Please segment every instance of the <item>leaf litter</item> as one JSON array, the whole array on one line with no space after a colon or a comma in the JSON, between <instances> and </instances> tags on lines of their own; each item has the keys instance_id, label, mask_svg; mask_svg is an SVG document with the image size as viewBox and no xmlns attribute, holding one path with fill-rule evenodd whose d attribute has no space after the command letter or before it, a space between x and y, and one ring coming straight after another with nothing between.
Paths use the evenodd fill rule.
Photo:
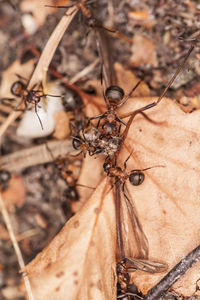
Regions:
<instances>
[{"instance_id":1,"label":"leaf litter","mask_svg":"<svg viewBox=\"0 0 200 300\"><path fill-rule=\"evenodd\" d=\"M172 100L164 98L159 105L148 112L148 116L163 124L156 125L148 122L141 116L137 117L132 124L120 156L120 164L123 164L129 153L133 151L128 162L128 170L145 168L158 165L164 167L155 167L145 172L145 180L142 186L134 187L127 186L149 245L149 259L167 264L169 269L165 273L149 274L141 271L137 271L131 274L131 279L144 295L151 288L184 256L198 245L199 229L199 182L200 176L198 164L200 158L199 147L200 134L199 129L200 115L199 111L188 114L184 113ZM57 236L26 268L33 288L33 292L38 299L81 299L104 299L115 299L116 275L115 271L116 259L116 245L114 196L107 178L97 186L95 191L75 216L68 222ZM173 291L186 296L190 296L195 292L196 282L200 277L199 262L173 286ZM149 98L131 98L123 108L123 112L132 111L146 104L151 103L153 99ZM87 168L86 178L89 172L95 176L94 168ZM77 271L79 275L77 281L73 275ZM84 175L81 181L84 185Z\"/></svg>"}]
</instances>

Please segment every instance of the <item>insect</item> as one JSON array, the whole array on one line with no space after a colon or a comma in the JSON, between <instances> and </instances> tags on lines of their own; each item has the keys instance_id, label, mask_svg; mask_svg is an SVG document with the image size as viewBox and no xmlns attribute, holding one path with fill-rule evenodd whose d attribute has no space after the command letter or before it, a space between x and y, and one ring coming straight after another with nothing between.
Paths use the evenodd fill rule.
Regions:
<instances>
[{"instance_id":1,"label":"insect","mask_svg":"<svg viewBox=\"0 0 200 300\"><path fill-rule=\"evenodd\" d=\"M37 111L38 104L41 100L43 98L48 96L55 97L61 97L57 95L46 94L45 95L41 89L37 90L35 90L36 85L35 84L31 90L27 90L27 80L20 75L16 74L19 80L15 81L12 85L10 91L11 89L11 92L15 98L4 98L1 100L3 104L10 105L10 102L20 97L22 99L20 103L15 107L15 110L23 110L19 108L23 102L26 110L27 108L28 110L28 104L34 104L35 112L37 116L40 123L42 130L43 126L40 118Z\"/></svg>"},{"instance_id":2,"label":"insect","mask_svg":"<svg viewBox=\"0 0 200 300\"><path fill-rule=\"evenodd\" d=\"M103 166L104 170L107 174L113 180L111 185L115 188L115 196L116 218L117 240L118 249L117 258L118 261L117 266L118 281L121 287L121 291L126 294L129 288L130 277L129 273L133 272L138 269L143 271L152 273L166 271L166 265L161 263L148 260L148 242L139 220L137 213L129 194L126 185L126 181L129 180L130 184L135 187L140 185L144 182L145 178L144 172L155 167L164 167L160 166L149 167L141 170L139 169L134 169L130 171L127 171L127 162L131 155L131 153L125 161L123 169L115 164L114 166L112 158L107 159ZM137 249L137 255L136 252L136 247Z\"/></svg>"},{"instance_id":3,"label":"insect","mask_svg":"<svg viewBox=\"0 0 200 300\"><path fill-rule=\"evenodd\" d=\"M70 200L73 201L77 201L79 200L79 196L76 186L77 179L75 179L73 172L67 168L66 163L64 159L60 158L55 159L51 150L47 144L45 144L46 148L50 154L52 158L52 159L55 163L55 165L59 172L62 178L65 182L65 189L63 195L64 196Z\"/></svg>"},{"instance_id":4,"label":"insect","mask_svg":"<svg viewBox=\"0 0 200 300\"><path fill-rule=\"evenodd\" d=\"M92 4L95 3L95 0L77 0L75 1L71 1L71 4L63 6L55 6L45 5L45 7L52 7L63 8L67 8L76 7L76 9L80 9L81 12L85 22L87 26L94 28L97 27L103 28L108 31L113 32L113 31L102 26L101 22L94 17L91 7Z\"/></svg>"},{"instance_id":5,"label":"insect","mask_svg":"<svg viewBox=\"0 0 200 300\"><path fill-rule=\"evenodd\" d=\"M105 113L90 118L89 121L96 119L100 119L99 120L97 124L97 128L99 128L100 126L101 120L103 120L102 125L101 123L101 129L102 135L107 137L110 136L119 136L121 127L122 124L126 126L126 124L117 114L117 109L121 107L131 96L134 91L139 85L141 81L140 79L137 84L136 84L125 98L124 97L124 93L123 89L118 86L109 86L104 93L103 86L103 82L101 77L101 82L102 92L103 98L106 104L107 109Z\"/></svg>"},{"instance_id":6,"label":"insect","mask_svg":"<svg viewBox=\"0 0 200 300\"><path fill-rule=\"evenodd\" d=\"M77 181L74 177L74 175L72 171L67 169L66 166L65 162L64 160L59 158L55 162L55 164L61 175L66 184L65 188L64 193L63 195L68 199L72 201L77 201L79 200L79 196L78 192L76 188L76 181Z\"/></svg>"},{"instance_id":7,"label":"insect","mask_svg":"<svg viewBox=\"0 0 200 300\"><path fill-rule=\"evenodd\" d=\"M142 184L145 178L144 171L151 169L152 167L141 170L132 170L127 173L126 168L127 162L131 155L125 160L123 169L117 165L117 158L121 149L120 149L123 142L120 144L119 150L113 158L108 157L105 162L103 167L108 176L114 179L113 185L115 189L115 200L116 218L117 240L118 249L117 258L117 268L118 282L121 288L122 296L126 296L128 297L132 295L129 291L130 278L129 273L133 272L138 269L143 271L152 273L166 271L166 265L161 263L148 260L148 242L138 218L136 210L133 205L132 201L130 201L130 196L126 187L126 181L129 180L130 184L134 186L137 186ZM123 141L124 141L128 133L128 131L135 116L140 113L157 105L162 99L180 71L192 51L194 47L191 46L187 54L161 95L158 100L131 113L126 115L130 117L122 136ZM135 257L134 250L132 245L136 245L137 249L137 254ZM125 201L122 201L122 195Z\"/></svg>"},{"instance_id":8,"label":"insect","mask_svg":"<svg viewBox=\"0 0 200 300\"><path fill-rule=\"evenodd\" d=\"M81 131L82 130L86 127L88 120L89 119L85 116L84 109L84 104L82 99L80 95L76 92L75 91L70 89L66 91L62 98L62 103L64 107L67 112L70 112L74 115L70 118L69 122L70 132L71 136L79 136Z\"/></svg>"}]
</instances>

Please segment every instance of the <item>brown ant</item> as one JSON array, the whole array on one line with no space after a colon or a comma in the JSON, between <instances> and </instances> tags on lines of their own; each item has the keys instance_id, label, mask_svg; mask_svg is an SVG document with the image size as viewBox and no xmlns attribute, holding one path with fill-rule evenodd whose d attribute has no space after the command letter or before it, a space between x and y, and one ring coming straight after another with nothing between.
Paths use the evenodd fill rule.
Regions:
<instances>
[{"instance_id":1,"label":"brown ant","mask_svg":"<svg viewBox=\"0 0 200 300\"><path fill-rule=\"evenodd\" d=\"M40 123L42 130L43 128L43 126L40 118L37 111L38 103L42 100L40 99L48 96L57 97L61 97L57 95L45 94L44 94L42 90L37 90L33 89L35 88L37 84L35 84L31 90L28 90L27 87L27 82L25 85L24 81L28 82L27 81L27 80L20 75L18 74L15 75L20 79L13 83L10 89L12 94L16 97L14 98L3 98L2 101L4 103L7 105L9 104L10 106L10 101L16 100L14 99L20 97L22 98L22 100L15 108L15 110L22 110L17 108L23 103L24 103L26 109L28 108L28 104L34 104L36 114ZM7 102L8 100L9 102L9 103Z\"/></svg>"},{"instance_id":2,"label":"brown ant","mask_svg":"<svg viewBox=\"0 0 200 300\"><path fill-rule=\"evenodd\" d=\"M122 106L131 96L132 94L142 81L140 79L137 84L136 84L125 98L124 97L124 93L123 89L118 86L109 86L104 93L102 75L101 76L101 80L102 94L107 107L107 111L102 114L95 116L90 118L89 121L96 119L100 119L99 120L97 124L97 129L100 125L100 123L103 118L105 120L101 126L103 136L119 136L121 125L122 124L126 126L126 123L117 115L116 110ZM120 124L120 126L117 125Z\"/></svg>"},{"instance_id":3,"label":"brown ant","mask_svg":"<svg viewBox=\"0 0 200 300\"><path fill-rule=\"evenodd\" d=\"M65 8L68 9L74 6L81 11L82 15L83 16L87 26L94 28L97 27L102 28L110 32L115 32L115 31L108 29L102 26L101 22L94 17L91 8L91 4L95 3L95 0L77 0L75 1L71 1L72 3L68 5L62 6L57 6L45 5L45 7L61 8ZM71 13L72 14L74 11Z\"/></svg>"},{"instance_id":4,"label":"brown ant","mask_svg":"<svg viewBox=\"0 0 200 300\"><path fill-rule=\"evenodd\" d=\"M66 170L66 166L64 160L59 158L55 161L55 164L61 175L66 184L65 188L64 193L63 195L67 198L72 201L78 201L79 199L79 195L76 188L76 182L77 180L75 179L73 174L71 170Z\"/></svg>"},{"instance_id":5,"label":"brown ant","mask_svg":"<svg viewBox=\"0 0 200 300\"><path fill-rule=\"evenodd\" d=\"M69 121L70 132L71 136L79 136L80 132L85 128L88 122L88 118L85 116L84 111L84 104L82 99L80 95L76 92L75 91L70 89L69 91L65 92L65 93L62 98L62 103L66 112L72 112L73 116Z\"/></svg>"},{"instance_id":6,"label":"brown ant","mask_svg":"<svg viewBox=\"0 0 200 300\"><path fill-rule=\"evenodd\" d=\"M139 269L149 273L161 272L166 269L166 265L160 263L147 260L148 256L148 242L132 202L129 198L126 184L127 178L132 186L139 186L144 182L145 176L144 172L155 167L164 167L160 166L149 167L141 170L139 169L134 169L130 171L126 171L128 161L131 155L131 153L125 161L123 169L113 162L113 159L108 158L104 164L103 167L108 176L114 179L113 185L115 188L115 198L116 218L117 240L119 255L119 260L117 264L117 271L119 283L123 292L127 290L129 282L129 273ZM127 238L127 231L133 235L134 243L130 243ZM135 258L135 244L138 246L138 258ZM122 203L121 194L122 193L125 201Z\"/></svg>"}]
</instances>

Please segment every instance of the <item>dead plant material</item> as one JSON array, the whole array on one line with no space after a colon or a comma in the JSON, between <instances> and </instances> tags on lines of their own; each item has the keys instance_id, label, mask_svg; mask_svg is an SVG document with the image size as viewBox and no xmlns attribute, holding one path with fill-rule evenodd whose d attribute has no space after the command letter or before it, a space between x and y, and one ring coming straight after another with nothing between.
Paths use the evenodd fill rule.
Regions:
<instances>
[{"instance_id":1,"label":"dead plant material","mask_svg":"<svg viewBox=\"0 0 200 300\"><path fill-rule=\"evenodd\" d=\"M127 170L142 169L158 165L165 166L161 168L152 168L145 172L145 179L142 185L133 187L127 183L127 187L148 242L150 260L162 262L168 265L168 271L193 249L199 245L199 218L200 210L198 193L200 176L199 161L199 149L200 135L199 130L200 112L196 111L191 114L186 114L175 104L165 97L160 104L148 111L148 117L160 122L159 126L149 122L141 116L137 116L131 126L119 159L119 163L123 164L129 153L133 151L128 163ZM116 263L116 245L114 195L108 179L105 179L97 188L92 196L79 211L65 226L48 247L43 250L25 269L30 277L34 296L38 299L81 299L115 299L116 279L115 267ZM173 286L174 291L185 296L190 296L195 292L196 282L200 276L199 263L197 263L180 279ZM162 273L150 274L141 271L131 272L131 280L144 295L164 276ZM132 98L122 108L124 114L152 102L152 98ZM89 168L89 160L86 176L95 176L95 168ZM134 240L127 230L127 237L131 242Z\"/></svg>"}]
</instances>

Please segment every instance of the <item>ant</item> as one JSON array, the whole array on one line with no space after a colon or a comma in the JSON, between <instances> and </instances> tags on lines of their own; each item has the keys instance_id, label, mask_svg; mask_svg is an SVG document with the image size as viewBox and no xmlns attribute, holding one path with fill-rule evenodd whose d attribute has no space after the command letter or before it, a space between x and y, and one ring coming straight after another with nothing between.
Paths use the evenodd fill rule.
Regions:
<instances>
[{"instance_id":1,"label":"ant","mask_svg":"<svg viewBox=\"0 0 200 300\"><path fill-rule=\"evenodd\" d=\"M48 96L55 97L61 97L57 95L45 94L44 94L42 90L37 90L33 89L35 88L37 84L35 84L31 90L28 90L27 87L27 79L23 78L21 75L17 74L16 75L18 78L18 80L13 83L10 89L11 92L15 98L3 98L2 100L6 105L11 104L6 101L11 101L16 100L14 99L20 97L23 99L22 100L15 108L15 110L22 110L17 108L23 103L24 103L26 109L28 108L28 104L34 104L36 114L40 123L42 129L43 131L43 126L40 118L37 111L38 103L42 100L40 99ZM24 83L25 81L26 83L26 84Z\"/></svg>"},{"instance_id":2,"label":"ant","mask_svg":"<svg viewBox=\"0 0 200 300\"><path fill-rule=\"evenodd\" d=\"M139 85L140 84L142 80L139 80L137 84L136 84L125 98L124 97L124 93L123 89L118 86L110 86L109 85L104 94L102 74L101 77L101 82L102 94L107 107L107 111L102 114L92 117L89 120L89 124L91 120L98 119L97 128L99 128L101 120L104 119L104 121L102 125L101 126L102 131L102 135L107 137L110 136L119 136L121 127L121 123L122 124L126 126L126 123L117 115L116 110L126 103L126 101L130 98L132 94ZM116 126L119 124L120 122L120 126Z\"/></svg>"},{"instance_id":3,"label":"ant","mask_svg":"<svg viewBox=\"0 0 200 300\"><path fill-rule=\"evenodd\" d=\"M121 137L117 136L111 136L107 137L102 135L101 131L100 131L95 127L90 127L86 129L81 131L79 137L78 135L73 137L72 146L73 144L74 149L79 150L81 152L77 154L83 153L83 154L85 158L87 153L91 156L95 155L96 154L103 154L109 157L113 156L113 155L119 148L119 146L122 140Z\"/></svg>"},{"instance_id":4,"label":"ant","mask_svg":"<svg viewBox=\"0 0 200 300\"><path fill-rule=\"evenodd\" d=\"M87 26L93 28L97 27L102 28L110 32L116 32L102 26L101 22L95 18L92 12L91 8L91 4L95 3L95 0L77 0L75 1L71 1L72 3L68 5L62 6L57 6L45 5L45 7L62 8L66 8L68 9L74 6L81 11L82 15L83 16ZM74 11L71 13L72 14Z\"/></svg>"},{"instance_id":5,"label":"ant","mask_svg":"<svg viewBox=\"0 0 200 300\"><path fill-rule=\"evenodd\" d=\"M74 201L78 201L79 199L79 195L76 188L77 184L76 185L77 179L75 179L72 171L70 170L66 170L66 165L64 159L59 158L55 159L51 150L47 144L45 144L46 147L52 158L52 159L55 163L55 165L59 172L62 178L65 182L66 186L66 188L64 192L64 196L66 196L69 200Z\"/></svg>"},{"instance_id":6,"label":"ant","mask_svg":"<svg viewBox=\"0 0 200 300\"><path fill-rule=\"evenodd\" d=\"M83 100L79 94L73 90L70 89L62 98L62 103L64 107L64 109L68 112L72 112L73 114L73 116L69 121L70 132L71 136L79 136L80 133L83 128L85 128L88 121L88 119L85 115L83 110L84 106Z\"/></svg>"},{"instance_id":7,"label":"ant","mask_svg":"<svg viewBox=\"0 0 200 300\"><path fill-rule=\"evenodd\" d=\"M58 158L55 162L55 164L61 175L61 176L65 182L66 186L64 191L64 195L65 197L72 201L78 201L79 199L79 195L76 188L76 182L77 180L75 179L71 170L66 170L66 168L64 160Z\"/></svg>"},{"instance_id":8,"label":"ant","mask_svg":"<svg viewBox=\"0 0 200 300\"><path fill-rule=\"evenodd\" d=\"M115 198L116 218L117 240L119 254L119 259L117 266L118 280L121 286L122 291L126 290L129 283L129 273L138 269L151 273L160 272L166 269L166 265L160 263L147 260L148 256L148 242L132 202L128 195L128 190L126 186L126 181L129 180L130 184L134 186L139 186L144 182L145 178L144 172L155 167L164 167L162 166L155 166L146 168L141 170L139 169L134 169L130 171L126 171L128 161L131 155L131 153L125 161L123 169L116 164L112 159L108 158L105 162L103 166L104 171L108 174L106 175L114 179L113 185L115 188ZM135 258L135 245L137 245L138 254L136 255L140 258ZM125 201L121 202L121 193L122 193ZM128 241L127 232L131 233ZM130 242L130 238L134 239Z\"/></svg>"}]
</instances>

